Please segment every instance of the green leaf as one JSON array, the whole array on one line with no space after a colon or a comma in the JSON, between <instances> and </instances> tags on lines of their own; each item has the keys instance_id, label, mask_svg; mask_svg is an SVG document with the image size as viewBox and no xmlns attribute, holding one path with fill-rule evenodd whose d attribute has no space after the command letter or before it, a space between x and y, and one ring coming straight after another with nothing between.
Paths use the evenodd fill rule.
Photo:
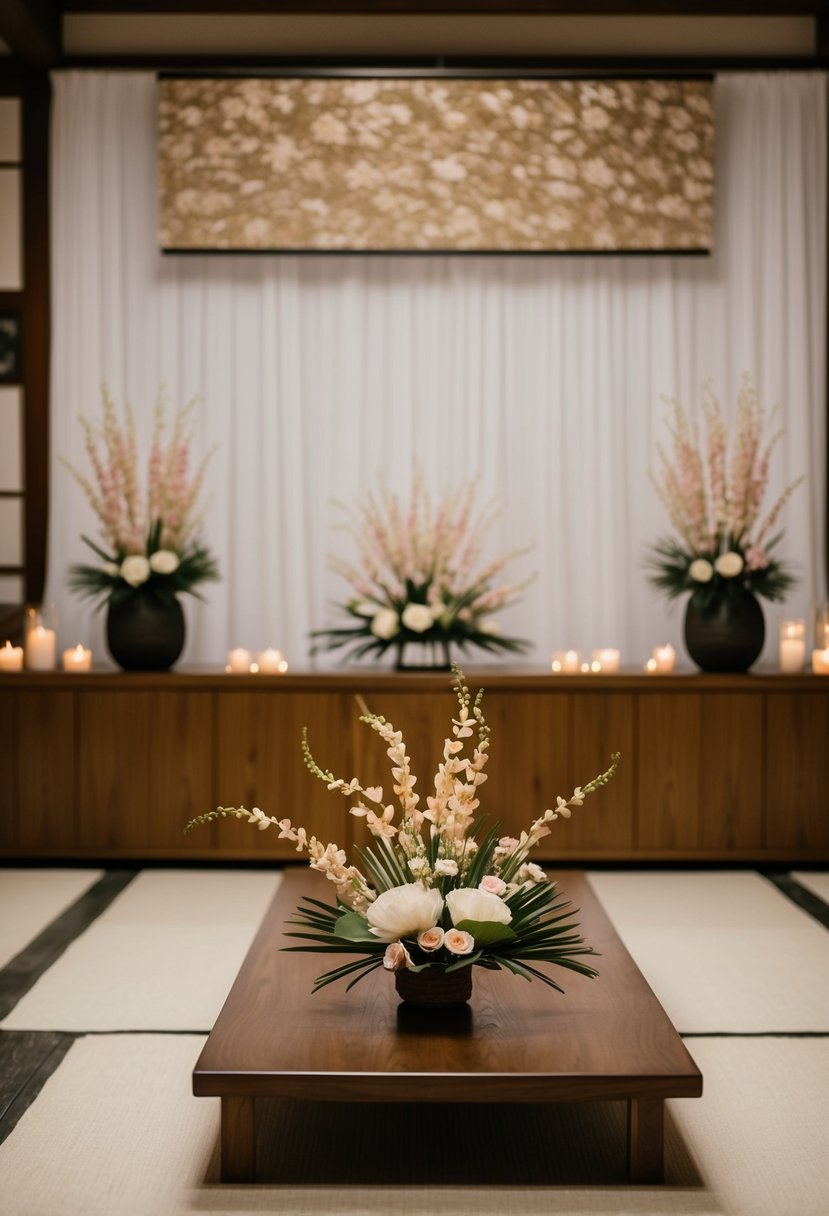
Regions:
<instances>
[{"instance_id":1,"label":"green leaf","mask_svg":"<svg viewBox=\"0 0 829 1216\"><path fill-rule=\"evenodd\" d=\"M353 911L348 911L338 918L334 930L336 936L349 942L377 944L379 939L376 934L372 933L366 919Z\"/></svg>"},{"instance_id":2,"label":"green leaf","mask_svg":"<svg viewBox=\"0 0 829 1216\"><path fill-rule=\"evenodd\" d=\"M517 936L510 926L499 922L483 922L471 920L465 920L458 923L455 927L460 931L470 933L474 939L476 947L484 947L517 940Z\"/></svg>"}]
</instances>

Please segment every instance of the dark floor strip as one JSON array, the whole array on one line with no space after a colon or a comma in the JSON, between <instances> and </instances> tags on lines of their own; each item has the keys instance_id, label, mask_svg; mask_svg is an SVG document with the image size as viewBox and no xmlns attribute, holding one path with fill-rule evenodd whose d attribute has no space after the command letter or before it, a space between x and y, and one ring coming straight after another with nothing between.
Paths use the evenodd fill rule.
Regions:
<instances>
[{"instance_id":1,"label":"dark floor strip","mask_svg":"<svg viewBox=\"0 0 829 1216\"><path fill-rule=\"evenodd\" d=\"M50 924L0 971L0 1019L5 1018L41 976L62 954L75 938L79 936L113 901L140 871L134 869L109 871L83 895Z\"/></svg>"},{"instance_id":2,"label":"dark floor strip","mask_svg":"<svg viewBox=\"0 0 829 1216\"><path fill-rule=\"evenodd\" d=\"M757 1038L806 1039L822 1039L829 1038L829 1031L777 1031L770 1030L766 1031L731 1031L727 1032L711 1031L707 1032L697 1031L677 1031L682 1039L695 1038L732 1038L736 1039Z\"/></svg>"},{"instance_id":3,"label":"dark floor strip","mask_svg":"<svg viewBox=\"0 0 829 1216\"><path fill-rule=\"evenodd\" d=\"M59 1032L3 1031L0 1035L0 1144L9 1135L25 1111L36 1099L45 1083L62 1061L77 1035Z\"/></svg>"},{"instance_id":4,"label":"dark floor strip","mask_svg":"<svg viewBox=\"0 0 829 1216\"><path fill-rule=\"evenodd\" d=\"M810 915L829 930L829 905L816 895L801 885L789 874L762 871L761 875L765 878L799 907Z\"/></svg>"}]
</instances>

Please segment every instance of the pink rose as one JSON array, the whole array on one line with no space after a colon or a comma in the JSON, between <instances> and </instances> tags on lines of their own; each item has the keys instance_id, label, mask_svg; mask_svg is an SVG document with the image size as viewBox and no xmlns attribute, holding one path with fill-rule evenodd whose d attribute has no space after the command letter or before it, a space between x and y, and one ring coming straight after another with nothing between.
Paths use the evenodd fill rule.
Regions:
<instances>
[{"instance_id":1,"label":"pink rose","mask_svg":"<svg viewBox=\"0 0 829 1216\"><path fill-rule=\"evenodd\" d=\"M404 968L410 965L411 961L410 957L407 951L400 941L389 944L384 954L383 963L384 968L391 971L396 971Z\"/></svg>"},{"instance_id":2,"label":"pink rose","mask_svg":"<svg viewBox=\"0 0 829 1216\"><path fill-rule=\"evenodd\" d=\"M432 952L440 948L444 942L444 932L440 927L436 926L426 931L420 933L417 939L417 943L421 950L428 952Z\"/></svg>"},{"instance_id":3,"label":"pink rose","mask_svg":"<svg viewBox=\"0 0 829 1216\"><path fill-rule=\"evenodd\" d=\"M499 840L498 844L501 849L511 851L517 847L519 843L518 839L510 837L504 837Z\"/></svg>"},{"instance_id":4,"label":"pink rose","mask_svg":"<svg viewBox=\"0 0 829 1216\"><path fill-rule=\"evenodd\" d=\"M500 878L494 875L486 875L479 885L479 889L497 896L501 896L506 889L506 883Z\"/></svg>"},{"instance_id":5,"label":"pink rose","mask_svg":"<svg viewBox=\"0 0 829 1216\"><path fill-rule=\"evenodd\" d=\"M447 950L456 955L467 955L471 953L475 945L473 936L467 932L455 929L451 929L445 933L443 943Z\"/></svg>"}]
</instances>

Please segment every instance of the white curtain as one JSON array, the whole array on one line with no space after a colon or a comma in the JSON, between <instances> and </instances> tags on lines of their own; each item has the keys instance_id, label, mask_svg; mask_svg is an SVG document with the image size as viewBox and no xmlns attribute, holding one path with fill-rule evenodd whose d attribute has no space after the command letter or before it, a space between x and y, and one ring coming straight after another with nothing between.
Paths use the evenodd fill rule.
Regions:
<instances>
[{"instance_id":1,"label":"white curtain","mask_svg":"<svg viewBox=\"0 0 829 1216\"><path fill-rule=\"evenodd\" d=\"M708 379L730 414L743 372L750 373L767 405L781 404L786 433L773 464L768 503L793 477L808 474L786 509L781 553L796 566L801 580L784 607L766 605L766 662L776 664L777 616L809 616L812 602L826 595L826 76L822 73L730 74L717 78L717 247L712 257L393 257L161 256L156 249L155 78L147 73L62 72L55 74L51 205L53 230L52 472L47 596L58 605L61 642L84 641L103 659L102 618L66 591L66 567L89 556L79 536L95 528L91 510L56 456L84 465L79 413L96 414L104 381L118 402L131 400L146 436L158 385L165 384L172 405L201 396L197 442L202 453L214 445L204 537L219 559L223 581L205 588L206 604L191 601L184 663L217 667L230 647L280 646L295 668L308 667L309 631L333 623L346 586L327 566L327 556L346 545L334 499L353 504L382 476L406 495L416 465L432 490L475 478L482 502L495 495L504 507L488 543L493 554L533 542L533 552L512 567L517 578L536 570L536 581L501 620L504 630L532 640L529 662L547 664L552 648L618 646L624 665L639 667L657 642L671 640L681 654L682 605L663 600L647 583L643 550L671 529L646 476L658 440L667 438L665 395L694 408Z\"/></svg>"}]
</instances>

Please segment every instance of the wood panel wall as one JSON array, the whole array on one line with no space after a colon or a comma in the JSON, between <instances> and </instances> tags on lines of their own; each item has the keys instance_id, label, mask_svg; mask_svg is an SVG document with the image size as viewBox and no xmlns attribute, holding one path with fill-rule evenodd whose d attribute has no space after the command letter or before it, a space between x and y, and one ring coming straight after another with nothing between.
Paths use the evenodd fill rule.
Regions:
<instances>
[{"instance_id":1,"label":"wood panel wall","mask_svg":"<svg viewBox=\"0 0 829 1216\"><path fill-rule=\"evenodd\" d=\"M353 673L259 676L28 673L0 676L0 855L8 858L286 860L296 857L289 842L230 818L183 836L185 821L218 805L255 806L348 848L365 830L348 812L349 802L313 777L303 765L299 739L306 724L316 761L335 775L381 785L392 800L389 764L382 740L360 720L359 698L403 731L422 800L428 795L455 705L448 674ZM813 676L555 676L487 672L467 675L471 687L486 686L485 709L494 736L480 808L513 834L607 766L612 751L623 753L616 779L553 829L539 851L539 860L620 860L829 861L829 679Z\"/></svg>"}]
</instances>

